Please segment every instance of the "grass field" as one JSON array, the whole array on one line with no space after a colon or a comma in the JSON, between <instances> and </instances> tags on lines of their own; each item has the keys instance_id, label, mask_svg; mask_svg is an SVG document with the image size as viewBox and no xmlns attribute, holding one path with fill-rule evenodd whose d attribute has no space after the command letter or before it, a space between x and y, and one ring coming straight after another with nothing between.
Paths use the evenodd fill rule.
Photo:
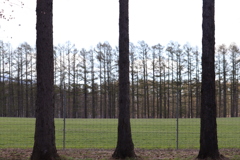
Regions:
<instances>
[{"instance_id":1,"label":"grass field","mask_svg":"<svg viewBox=\"0 0 240 160\"><path fill-rule=\"evenodd\" d=\"M117 119L66 119L66 135L65 148L84 148L107 149L115 148L117 137ZM131 122L133 140L136 148L153 149L176 149L176 119L132 119ZM33 144L35 118L4 118L0 117L0 148L32 148ZM217 118L218 126L218 140L219 148L240 148L240 118ZM178 138L179 140L178 144L180 149L195 149L199 148L199 141L200 119L179 119L179 134ZM55 119L56 133L56 144L58 149L63 148L63 119Z\"/></svg>"}]
</instances>

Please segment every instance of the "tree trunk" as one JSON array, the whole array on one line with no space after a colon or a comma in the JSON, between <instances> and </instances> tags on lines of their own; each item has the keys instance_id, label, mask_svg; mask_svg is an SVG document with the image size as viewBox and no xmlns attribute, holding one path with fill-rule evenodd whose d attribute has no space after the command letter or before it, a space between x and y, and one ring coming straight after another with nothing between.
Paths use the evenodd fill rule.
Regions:
<instances>
[{"instance_id":1,"label":"tree trunk","mask_svg":"<svg viewBox=\"0 0 240 160\"><path fill-rule=\"evenodd\" d=\"M30 81L30 99L31 113L31 117L35 117L35 108L34 99L35 97L33 89L34 91L33 87L34 89L33 80L33 53L30 54L32 54L31 57L30 61L31 65L30 64L31 68L30 74L31 72L30 78L31 76Z\"/></svg>"},{"instance_id":2,"label":"tree trunk","mask_svg":"<svg viewBox=\"0 0 240 160\"><path fill-rule=\"evenodd\" d=\"M200 106L199 108L200 100L200 95L199 90L200 90L199 75L199 60L198 56L199 54L197 50L195 53L194 51L194 53L196 57L195 56L196 63L196 67L195 72L196 70L195 75L195 87L196 103L196 116L194 117L199 118L200 116L200 108L199 110Z\"/></svg>"},{"instance_id":3,"label":"tree trunk","mask_svg":"<svg viewBox=\"0 0 240 160\"><path fill-rule=\"evenodd\" d=\"M130 121L130 108L129 87L129 39L128 6L128 0L121 0L119 1L120 5L120 9L119 28L119 108L118 129L118 135L117 146L112 156L114 158L120 158L124 159L127 157L136 157L134 150L134 145L132 139Z\"/></svg>"},{"instance_id":4,"label":"tree trunk","mask_svg":"<svg viewBox=\"0 0 240 160\"><path fill-rule=\"evenodd\" d=\"M37 0L37 10L36 8L37 16L37 27L36 25L37 32L37 39L36 43L37 49L37 93L36 108L37 106L36 113L36 123L33 152L31 156L31 160L51 160L60 159L57 153L55 142L55 137L54 114L53 88L53 81L54 77L53 72L53 47L52 14L52 0Z\"/></svg>"},{"instance_id":5,"label":"tree trunk","mask_svg":"<svg viewBox=\"0 0 240 160\"><path fill-rule=\"evenodd\" d=\"M72 101L72 113L71 117L74 118L78 117L77 116L77 93L76 95L77 89L76 81L77 73L77 66L76 68L77 60L77 54L78 52L75 48L74 50L73 57L72 61L73 60L72 64L73 63L72 69L73 71L73 86L72 90L73 94Z\"/></svg>"},{"instance_id":6,"label":"tree trunk","mask_svg":"<svg viewBox=\"0 0 240 160\"><path fill-rule=\"evenodd\" d=\"M140 106L139 93L140 95L139 90L139 74L137 70L137 76L136 85L136 89L137 95L136 93L137 97L136 95L137 102L136 106L137 104L137 118L138 118L142 117L140 116L141 114L140 110Z\"/></svg>"},{"instance_id":7,"label":"tree trunk","mask_svg":"<svg viewBox=\"0 0 240 160\"><path fill-rule=\"evenodd\" d=\"M156 88L155 81L156 81L155 76L155 60L156 56L154 51L152 57L152 73L153 71L152 76L152 80L153 78L152 85L152 105L151 118L155 118L155 111L156 113L155 106L155 94L156 96L155 91L155 86Z\"/></svg>"},{"instance_id":8,"label":"tree trunk","mask_svg":"<svg viewBox=\"0 0 240 160\"><path fill-rule=\"evenodd\" d=\"M88 118L88 106L87 108L88 104L88 99L87 86L88 88L87 83L87 72L88 74L86 62L87 60L87 56L86 58L87 54L87 52L84 48L81 52L81 53L83 57L83 73L84 89L84 118Z\"/></svg>"},{"instance_id":9,"label":"tree trunk","mask_svg":"<svg viewBox=\"0 0 240 160\"><path fill-rule=\"evenodd\" d=\"M224 51L223 53L223 107L224 105L223 109L224 107L223 112L223 117L227 117L227 86L226 73L227 75L226 68L226 61L225 57L226 53Z\"/></svg>"},{"instance_id":10,"label":"tree trunk","mask_svg":"<svg viewBox=\"0 0 240 160\"><path fill-rule=\"evenodd\" d=\"M90 51L91 57L90 55L91 69L91 84L92 100L92 118L96 118L96 107L95 100L96 102L95 97L95 78L94 63L94 54L93 50Z\"/></svg>"},{"instance_id":11,"label":"tree trunk","mask_svg":"<svg viewBox=\"0 0 240 160\"><path fill-rule=\"evenodd\" d=\"M135 60L134 62L135 58L134 46L135 45L131 44L131 49L130 54L131 64L130 68L131 66L131 108L132 114L131 112L132 117L131 115L132 118L136 118L135 113L136 112L135 105L135 85L134 81L135 83L134 79L135 80L134 78L135 74L133 73L135 73L134 69L135 65L134 66Z\"/></svg>"},{"instance_id":12,"label":"tree trunk","mask_svg":"<svg viewBox=\"0 0 240 160\"><path fill-rule=\"evenodd\" d=\"M26 71L25 75L25 79L26 77L25 82L25 100L26 98L25 103L26 108L25 113L26 111L25 116L28 117L29 117L29 101L28 103L29 96L28 89L29 91L28 86L29 86L28 81L28 63L29 65L28 58L28 54L30 54L31 49L29 45L26 43L24 44L25 56L25 73Z\"/></svg>"},{"instance_id":13,"label":"tree trunk","mask_svg":"<svg viewBox=\"0 0 240 160\"><path fill-rule=\"evenodd\" d=\"M200 149L199 154L197 158L200 159L208 159L206 158L215 159L220 159L220 154L218 148L217 134L216 113L215 87L215 68L214 64L215 36L214 12L214 0L203 0L203 19L202 28L203 32L202 45L202 85L201 94L201 121L200 144Z\"/></svg>"}]
</instances>

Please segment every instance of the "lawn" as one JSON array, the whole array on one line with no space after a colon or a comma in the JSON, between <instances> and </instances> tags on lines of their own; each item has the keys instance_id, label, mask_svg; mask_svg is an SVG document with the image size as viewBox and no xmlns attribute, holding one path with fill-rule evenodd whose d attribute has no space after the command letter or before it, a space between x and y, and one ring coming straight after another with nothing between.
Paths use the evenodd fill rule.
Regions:
<instances>
[{"instance_id":1,"label":"lawn","mask_svg":"<svg viewBox=\"0 0 240 160\"><path fill-rule=\"evenodd\" d=\"M65 148L78 148L85 149L89 148L100 149L112 149L116 147L117 133L117 119L66 119L66 125ZM176 149L176 119L131 119L132 131L132 135L135 146L135 148L150 149ZM33 144L35 118L4 118L0 117L0 148L32 148ZM218 126L218 140L219 148L240 148L240 118L217 118ZM200 119L179 119L179 133L178 138L179 140L178 145L180 149L199 149L199 141ZM56 133L56 144L58 149L62 149L64 144L63 141L63 119L55 119Z\"/></svg>"}]
</instances>

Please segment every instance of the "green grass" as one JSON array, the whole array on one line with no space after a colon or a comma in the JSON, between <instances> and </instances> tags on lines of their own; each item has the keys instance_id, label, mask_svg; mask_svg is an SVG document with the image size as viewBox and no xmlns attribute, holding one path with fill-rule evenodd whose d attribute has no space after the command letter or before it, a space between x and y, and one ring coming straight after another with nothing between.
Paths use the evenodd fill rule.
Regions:
<instances>
[{"instance_id":1,"label":"green grass","mask_svg":"<svg viewBox=\"0 0 240 160\"><path fill-rule=\"evenodd\" d=\"M66 142L65 144L66 148L99 148L108 149L115 148L117 139L117 119L66 119ZM136 148L153 149L162 148L160 149L176 148L176 119L131 119L132 133L133 140ZM33 144L35 118L4 118L0 117L0 148L32 148ZM240 118L218 118L218 140L219 148L240 148ZM178 144L180 149L199 148L200 119L179 119L179 142ZM56 133L56 142L57 148L61 149L63 146L63 119L55 119Z\"/></svg>"}]
</instances>

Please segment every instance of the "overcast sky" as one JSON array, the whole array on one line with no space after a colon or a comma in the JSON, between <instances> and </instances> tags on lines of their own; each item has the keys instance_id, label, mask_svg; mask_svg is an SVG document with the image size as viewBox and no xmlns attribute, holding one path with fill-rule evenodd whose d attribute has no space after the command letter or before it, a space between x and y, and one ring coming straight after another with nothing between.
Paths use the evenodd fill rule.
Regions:
<instances>
[{"instance_id":1,"label":"overcast sky","mask_svg":"<svg viewBox=\"0 0 240 160\"><path fill-rule=\"evenodd\" d=\"M183 45L188 42L193 46L197 46L201 47L201 39L202 33L201 29L202 17L202 0L129 0L129 13L130 41L134 43L143 40L151 46L158 43L165 45L170 41L176 41ZM119 0L54 0L53 9L54 45L68 41L75 44L79 49L84 48L95 47L97 43L107 41L113 46L118 46L118 32ZM36 33L35 29L36 21L36 15L35 11L36 5L36 0L21 0L25 3L22 5L20 0L10 0L4 3L4 0L0 0L0 10L4 8L4 12L7 16L12 15L15 19L8 21L0 18L0 40L11 43L15 47L23 42L27 42L33 46L35 45ZM228 45L232 42L236 42L240 46L240 0L215 0L215 5L216 45L224 43Z\"/></svg>"}]
</instances>

